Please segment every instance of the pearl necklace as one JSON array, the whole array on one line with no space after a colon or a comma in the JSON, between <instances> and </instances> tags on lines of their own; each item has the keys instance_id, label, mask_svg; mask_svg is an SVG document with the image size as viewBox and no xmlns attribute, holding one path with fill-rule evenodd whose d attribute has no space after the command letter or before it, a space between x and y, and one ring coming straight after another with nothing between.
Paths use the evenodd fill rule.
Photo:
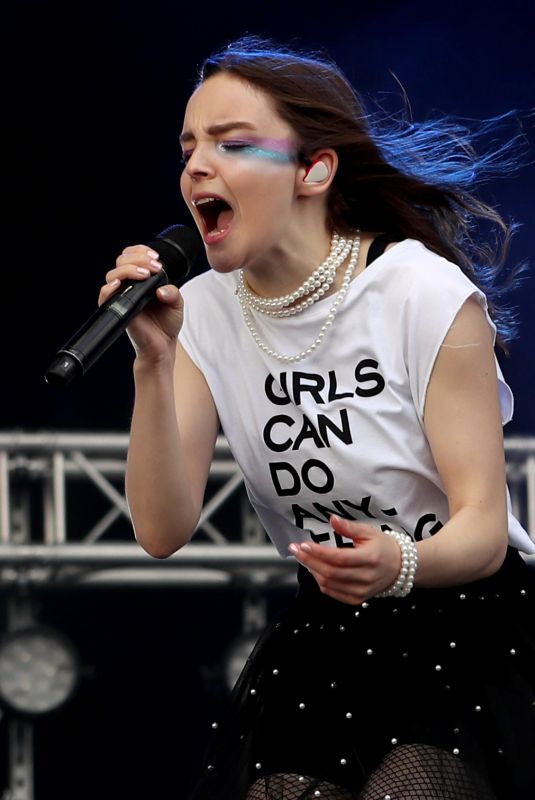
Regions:
<instances>
[{"instance_id":1,"label":"pearl necklace","mask_svg":"<svg viewBox=\"0 0 535 800\"><path fill-rule=\"evenodd\" d=\"M292 356L280 353L274 350L262 340L254 324L250 314L249 294L241 290L241 285L236 291L242 310L244 321L258 347L269 356L285 363L294 363L300 361L313 353L322 342L327 332L333 323L339 308L347 293L359 255L360 245L360 238L358 234L354 239L350 239L348 242L338 237L348 248L346 255L350 252L349 262L342 283L341 288L337 291L324 323L321 327L317 337L311 345L297 354ZM298 307L300 312L320 298L321 294L314 298L315 292L309 302L300 303ZM281 313L270 313L269 316L290 316L290 310L286 310ZM285 300L294 294L284 296ZM332 255L334 247L330 247ZM281 298L274 298L280 301ZM341 265L342 261L336 266Z\"/></svg>"},{"instance_id":2,"label":"pearl necklace","mask_svg":"<svg viewBox=\"0 0 535 800\"><path fill-rule=\"evenodd\" d=\"M245 299L249 307L267 315L277 317L295 315L321 298L328 290L334 281L337 269L342 265L351 251L351 241L341 237L335 232L331 240L330 253L323 263L306 279L299 288L288 294L273 298L264 298L251 291L246 282L244 271L240 271L238 288L236 293ZM303 301L296 305L292 305L304 297Z\"/></svg>"}]
</instances>

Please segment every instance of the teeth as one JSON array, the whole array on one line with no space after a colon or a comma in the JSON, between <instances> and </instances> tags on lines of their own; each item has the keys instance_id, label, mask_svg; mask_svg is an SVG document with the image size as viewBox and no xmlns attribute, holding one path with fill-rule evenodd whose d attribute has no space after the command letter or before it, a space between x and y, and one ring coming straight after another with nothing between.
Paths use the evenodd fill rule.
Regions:
<instances>
[{"instance_id":1,"label":"teeth","mask_svg":"<svg viewBox=\"0 0 535 800\"><path fill-rule=\"evenodd\" d=\"M193 205L196 207L200 205L212 202L215 202L216 198L212 197L206 197L195 201L193 201Z\"/></svg>"}]
</instances>

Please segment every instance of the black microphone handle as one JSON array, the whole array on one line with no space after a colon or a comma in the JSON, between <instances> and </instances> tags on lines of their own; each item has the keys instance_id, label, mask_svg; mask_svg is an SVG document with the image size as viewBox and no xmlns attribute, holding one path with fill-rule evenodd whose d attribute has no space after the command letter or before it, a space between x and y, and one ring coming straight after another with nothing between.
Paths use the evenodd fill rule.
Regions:
<instances>
[{"instance_id":1,"label":"black microphone handle","mask_svg":"<svg viewBox=\"0 0 535 800\"><path fill-rule=\"evenodd\" d=\"M154 293L158 287L169 283L167 273L164 268L142 281L128 282L122 286L121 290L108 299L84 324L58 352L58 356L48 369L45 376L47 383L54 385L65 385L71 382L76 375L85 373L119 337L133 318L153 299Z\"/></svg>"},{"instance_id":2,"label":"black microphone handle","mask_svg":"<svg viewBox=\"0 0 535 800\"><path fill-rule=\"evenodd\" d=\"M152 273L147 279L138 281L124 281L118 291L103 304L96 311L58 352L56 357L45 374L46 383L56 386L64 386L71 382L77 375L84 374L116 340L122 333L132 319L154 298L157 288L169 283L177 285L186 276L198 250L198 240L191 230L181 226L170 226L148 245L159 252L162 268L156 273Z\"/></svg>"}]
</instances>

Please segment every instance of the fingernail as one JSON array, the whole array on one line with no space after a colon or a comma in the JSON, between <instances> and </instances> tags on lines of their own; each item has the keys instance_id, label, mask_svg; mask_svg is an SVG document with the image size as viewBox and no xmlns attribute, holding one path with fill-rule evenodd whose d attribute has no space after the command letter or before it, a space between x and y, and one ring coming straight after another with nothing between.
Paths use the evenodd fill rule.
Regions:
<instances>
[{"instance_id":1,"label":"fingernail","mask_svg":"<svg viewBox=\"0 0 535 800\"><path fill-rule=\"evenodd\" d=\"M107 285L110 287L115 287L119 285L120 283L120 279L116 278Z\"/></svg>"},{"instance_id":2,"label":"fingernail","mask_svg":"<svg viewBox=\"0 0 535 800\"><path fill-rule=\"evenodd\" d=\"M294 544L290 544L289 547L289 551L293 553L294 554L298 554L299 550L299 549L298 545Z\"/></svg>"},{"instance_id":3,"label":"fingernail","mask_svg":"<svg viewBox=\"0 0 535 800\"><path fill-rule=\"evenodd\" d=\"M311 545L305 542L306 543L301 544L301 549L306 551L307 552L311 552L312 550L312 549Z\"/></svg>"},{"instance_id":4,"label":"fingernail","mask_svg":"<svg viewBox=\"0 0 535 800\"><path fill-rule=\"evenodd\" d=\"M159 261L155 259L151 259L150 263L154 268L158 269L162 269L162 265Z\"/></svg>"},{"instance_id":5,"label":"fingernail","mask_svg":"<svg viewBox=\"0 0 535 800\"><path fill-rule=\"evenodd\" d=\"M150 275L150 271L148 269L141 267L137 267L136 269L139 274L144 276L148 276Z\"/></svg>"},{"instance_id":6,"label":"fingernail","mask_svg":"<svg viewBox=\"0 0 535 800\"><path fill-rule=\"evenodd\" d=\"M162 286L164 287L159 287L158 292L159 294L165 298L167 298L171 295L167 286Z\"/></svg>"},{"instance_id":7,"label":"fingernail","mask_svg":"<svg viewBox=\"0 0 535 800\"><path fill-rule=\"evenodd\" d=\"M159 258L159 254L155 251L151 249L147 250L147 255L148 255L150 259L157 259Z\"/></svg>"}]
</instances>

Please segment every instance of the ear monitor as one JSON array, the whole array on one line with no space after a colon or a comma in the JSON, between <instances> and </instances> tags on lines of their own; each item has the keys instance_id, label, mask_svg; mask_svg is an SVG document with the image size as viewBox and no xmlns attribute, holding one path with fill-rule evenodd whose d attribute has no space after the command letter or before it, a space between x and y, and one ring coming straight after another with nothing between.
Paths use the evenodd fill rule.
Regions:
<instances>
[{"instance_id":1,"label":"ear monitor","mask_svg":"<svg viewBox=\"0 0 535 800\"><path fill-rule=\"evenodd\" d=\"M313 163L309 168L303 180L304 183L311 184L321 183L327 179L330 175L330 172L325 162L320 160Z\"/></svg>"}]
</instances>

